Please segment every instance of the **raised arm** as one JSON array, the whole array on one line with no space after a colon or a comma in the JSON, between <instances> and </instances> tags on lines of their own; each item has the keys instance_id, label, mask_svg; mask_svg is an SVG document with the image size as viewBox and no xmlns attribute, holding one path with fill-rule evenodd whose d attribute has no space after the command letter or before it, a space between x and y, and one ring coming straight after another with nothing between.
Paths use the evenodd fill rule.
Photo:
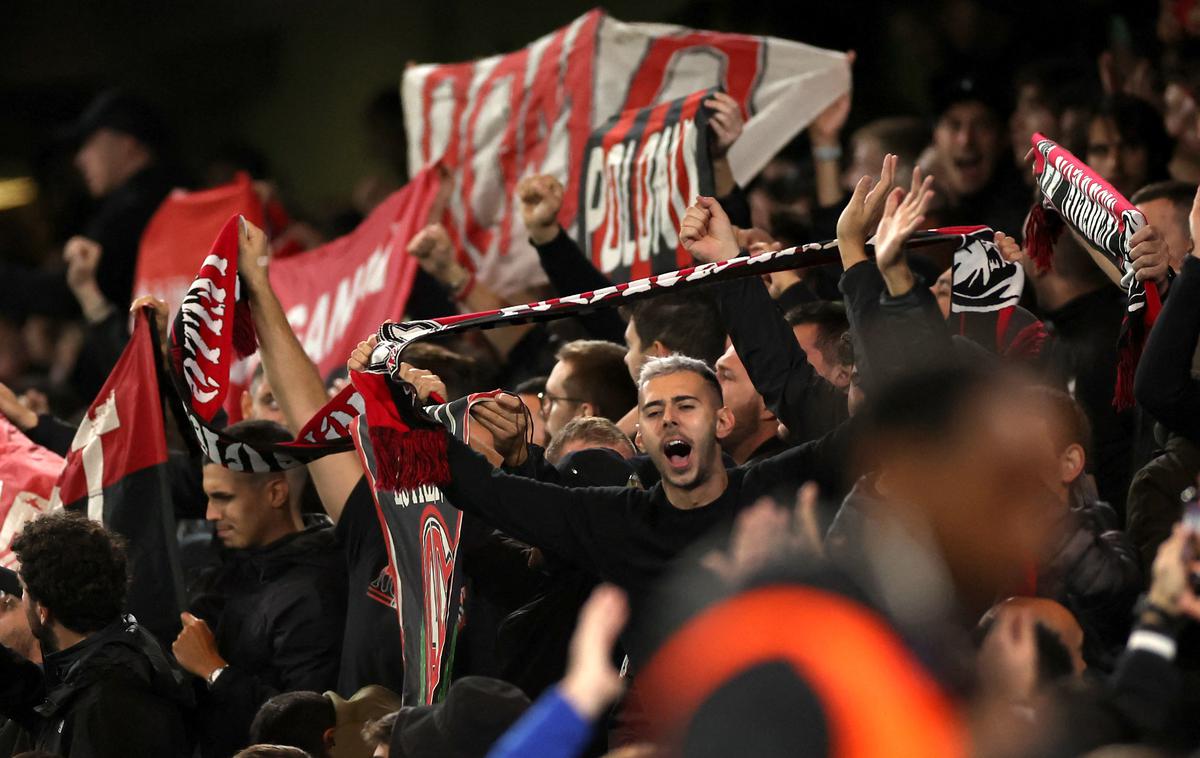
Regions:
<instances>
[{"instance_id":1,"label":"raised arm","mask_svg":"<svg viewBox=\"0 0 1200 758\"><path fill-rule=\"evenodd\" d=\"M558 223L558 214L561 208L564 189L557 179L549 175L534 175L521 180L517 188L523 220L542 267L558 295L562 296L591 291L611 286L612 282L589 261L577 244ZM596 338L623 344L625 324L615 309L602 309L596 312L578 317L579 321Z\"/></svg>"},{"instance_id":2,"label":"raised arm","mask_svg":"<svg viewBox=\"0 0 1200 758\"><path fill-rule=\"evenodd\" d=\"M1200 442L1200 381L1192 377L1192 361L1200 336L1200 260L1194 251L1183 263L1181 274L1172 286L1171 296L1166 301L1149 335L1137 369L1134 390L1137 402L1154 418L1165 427L1186 437L1193 442Z\"/></svg>"},{"instance_id":3,"label":"raised arm","mask_svg":"<svg viewBox=\"0 0 1200 758\"><path fill-rule=\"evenodd\" d=\"M287 320L282 307L269 282L268 273L269 244L265 233L248 222L244 222L239 238L239 272L246 287L259 343L259 351L267 376L272 378L272 387L290 430L295 434L329 400L324 385L316 366L305 352ZM335 522L339 519L347 498L363 474L356 452L349 452L325 457L308 464L308 470L326 511Z\"/></svg>"}]
</instances>

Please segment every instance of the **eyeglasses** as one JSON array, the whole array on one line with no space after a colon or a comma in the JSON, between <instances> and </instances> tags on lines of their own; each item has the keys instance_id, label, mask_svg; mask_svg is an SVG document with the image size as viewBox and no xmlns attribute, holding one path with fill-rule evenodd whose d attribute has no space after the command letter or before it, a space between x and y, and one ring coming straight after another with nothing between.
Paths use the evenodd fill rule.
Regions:
<instances>
[{"instance_id":1,"label":"eyeglasses","mask_svg":"<svg viewBox=\"0 0 1200 758\"><path fill-rule=\"evenodd\" d=\"M585 401L581 399L553 395L545 391L538 393L539 405L539 411L542 418L545 419L550 415L552 404L559 402L569 402L580 403Z\"/></svg>"}]
</instances>

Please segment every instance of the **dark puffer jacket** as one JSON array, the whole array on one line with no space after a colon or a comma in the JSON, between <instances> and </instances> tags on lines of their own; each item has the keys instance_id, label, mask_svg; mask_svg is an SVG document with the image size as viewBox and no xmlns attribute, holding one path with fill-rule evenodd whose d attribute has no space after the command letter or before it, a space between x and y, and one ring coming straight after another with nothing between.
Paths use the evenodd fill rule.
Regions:
<instances>
[{"instance_id":1,"label":"dark puffer jacket","mask_svg":"<svg viewBox=\"0 0 1200 758\"><path fill-rule=\"evenodd\" d=\"M263 547L231 552L221 566L202 578L191 604L191 612L208 623L216 638L218 650L229 665L211 689L204 688L202 698L202 754L224 758L245 746L251 721L262 703L279 692L305 690L322 692L336 688L346 605L346 569L344 556L336 543L332 527L316 526L285 537Z\"/></svg>"},{"instance_id":2,"label":"dark puffer jacket","mask_svg":"<svg viewBox=\"0 0 1200 758\"><path fill-rule=\"evenodd\" d=\"M170 757L191 755L192 743L187 728L189 711L195 706L191 689L184 683L184 674L171 663L159 643L130 617L125 617L70 648L47 656L42 668L0 646L0 712L27 731L35 748L71 758L114 758L137 755Z\"/></svg>"}]
</instances>

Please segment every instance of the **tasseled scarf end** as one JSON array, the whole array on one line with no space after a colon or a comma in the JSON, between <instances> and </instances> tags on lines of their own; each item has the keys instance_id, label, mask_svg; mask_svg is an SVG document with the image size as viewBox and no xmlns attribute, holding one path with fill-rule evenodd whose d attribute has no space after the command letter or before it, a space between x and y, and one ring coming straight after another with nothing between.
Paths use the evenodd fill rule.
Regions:
<instances>
[{"instance_id":1,"label":"tasseled scarf end","mask_svg":"<svg viewBox=\"0 0 1200 758\"><path fill-rule=\"evenodd\" d=\"M443 485L449 481L450 473L447 452L446 431L439 429L413 429L401 431L392 427L370 427L369 434L376 461L376 489L397 491L413 489L425 485Z\"/></svg>"},{"instance_id":2,"label":"tasseled scarf end","mask_svg":"<svg viewBox=\"0 0 1200 758\"><path fill-rule=\"evenodd\" d=\"M1052 268L1054 248L1064 229L1064 223L1056 211L1038 202L1030 210L1024 229L1024 248L1026 253L1034 263L1037 271L1042 272Z\"/></svg>"}]
</instances>

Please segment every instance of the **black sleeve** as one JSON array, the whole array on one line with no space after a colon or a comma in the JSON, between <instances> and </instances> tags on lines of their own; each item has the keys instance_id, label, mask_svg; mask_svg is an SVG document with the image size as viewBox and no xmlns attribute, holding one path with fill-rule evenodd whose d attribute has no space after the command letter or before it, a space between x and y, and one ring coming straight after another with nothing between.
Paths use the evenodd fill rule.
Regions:
<instances>
[{"instance_id":1,"label":"black sleeve","mask_svg":"<svg viewBox=\"0 0 1200 758\"><path fill-rule=\"evenodd\" d=\"M68 454L77 429L66 422L50 414L39 414L37 425L25 432L26 436L35 443L63 457Z\"/></svg>"},{"instance_id":2,"label":"black sleeve","mask_svg":"<svg viewBox=\"0 0 1200 758\"><path fill-rule=\"evenodd\" d=\"M44 681L41 667L27 660L1 644L0 647L0 713L17 723L30 732L36 731L39 717L33 709L42 703L45 696Z\"/></svg>"},{"instance_id":3,"label":"black sleeve","mask_svg":"<svg viewBox=\"0 0 1200 758\"><path fill-rule=\"evenodd\" d=\"M916 367L927 367L953 361L953 345L935 298L929 290L918 281L909 292L899 297L891 297L874 262L869 260L857 264L844 273L840 285L844 295L855 349L855 362L862 382L869 388Z\"/></svg>"},{"instance_id":4,"label":"black sleeve","mask_svg":"<svg viewBox=\"0 0 1200 758\"><path fill-rule=\"evenodd\" d=\"M753 225L751 211L748 200L743 189L735 184L733 190L727 195L717 199L733 225L743 229L750 229Z\"/></svg>"},{"instance_id":5,"label":"black sleeve","mask_svg":"<svg viewBox=\"0 0 1200 758\"><path fill-rule=\"evenodd\" d=\"M557 293L563 296L593 291L612 286L612 282L591 264L578 245L561 227L558 235L548 243L535 246L541 265ZM595 338L624 344L625 323L615 308L602 308L591 313L577 317L589 333Z\"/></svg>"},{"instance_id":6,"label":"black sleeve","mask_svg":"<svg viewBox=\"0 0 1200 758\"><path fill-rule=\"evenodd\" d=\"M355 559L362 551L366 542L374 537L376 533L382 535L382 530L376 510L374 498L367 480L363 475L347 497L335 527L335 532L339 542L347 556L349 563L353 564Z\"/></svg>"},{"instance_id":7,"label":"black sleeve","mask_svg":"<svg viewBox=\"0 0 1200 758\"><path fill-rule=\"evenodd\" d=\"M830 431L848 416L845 395L819 375L808 362L807 357L761 281L756 277L745 277L721 284L716 290L722 321L749 377L768 407L787 428L792 439L799 441L813 440Z\"/></svg>"},{"instance_id":8,"label":"black sleeve","mask_svg":"<svg viewBox=\"0 0 1200 758\"><path fill-rule=\"evenodd\" d=\"M1183 265L1181 275L1175 279L1171 291L1148 337L1137 369L1134 389L1137 402L1163 426L1186 437L1193 442L1200 442L1200 381L1192 377L1191 371L1193 355L1200 339L1200 259L1188 255Z\"/></svg>"},{"instance_id":9,"label":"black sleeve","mask_svg":"<svg viewBox=\"0 0 1200 758\"><path fill-rule=\"evenodd\" d=\"M277 682L270 682L232 665L222 672L210 691L214 700L231 713L255 714L264 701L279 693L301 690L322 692L336 688L340 661L341 642L344 630L344 607L337 605L337 598L321 596L328 594L321 588L314 588L312 592L300 597L280 616L270 637L271 648L270 661L273 668L278 673Z\"/></svg>"},{"instance_id":10,"label":"black sleeve","mask_svg":"<svg viewBox=\"0 0 1200 758\"><path fill-rule=\"evenodd\" d=\"M70 755L74 758L123 758L136 755L182 758L191 754L180 709L174 702L116 678L96 684L97 692L89 694L86 704L71 713L71 736Z\"/></svg>"},{"instance_id":11,"label":"black sleeve","mask_svg":"<svg viewBox=\"0 0 1200 758\"><path fill-rule=\"evenodd\" d=\"M629 539L621 513L627 510L630 498L644 496L644 492L628 488L568 488L494 470L485 458L451 435L447 435L451 482L441 488L449 502L463 512L477 516L503 533L534 546L571 558L578 566L610 580L623 573L623 547Z\"/></svg>"},{"instance_id":12,"label":"black sleeve","mask_svg":"<svg viewBox=\"0 0 1200 758\"><path fill-rule=\"evenodd\" d=\"M786 503L794 500L798 489L809 480L816 483L822 496L841 495L845 490L846 466L855 437L857 425L853 419L849 419L819 438L791 448L779 454L753 464L747 468L745 486L751 494L743 496L744 501L759 496L772 496Z\"/></svg>"}]
</instances>

